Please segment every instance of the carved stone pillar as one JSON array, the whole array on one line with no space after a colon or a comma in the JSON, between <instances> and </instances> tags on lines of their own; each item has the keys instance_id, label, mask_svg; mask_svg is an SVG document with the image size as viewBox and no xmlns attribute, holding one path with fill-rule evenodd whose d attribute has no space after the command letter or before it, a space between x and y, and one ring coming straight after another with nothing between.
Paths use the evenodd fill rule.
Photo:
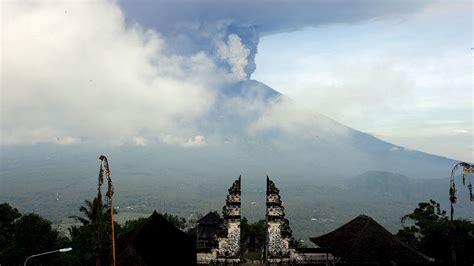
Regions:
<instances>
[{"instance_id":1,"label":"carved stone pillar","mask_svg":"<svg viewBox=\"0 0 474 266\"><path fill-rule=\"evenodd\" d=\"M275 185L273 181L267 176L266 207L266 234L265 257L265 261L270 264L275 263L286 263L290 262L291 256L295 251L296 243L292 236L292 232L288 221L285 217L284 208L279 194L279 190Z\"/></svg>"},{"instance_id":2,"label":"carved stone pillar","mask_svg":"<svg viewBox=\"0 0 474 266\"><path fill-rule=\"evenodd\" d=\"M229 194L227 195L226 204L223 208L223 214L224 222L221 227L218 237L217 260L222 263L242 263L240 246L241 222L241 177L239 177L228 190Z\"/></svg>"}]
</instances>

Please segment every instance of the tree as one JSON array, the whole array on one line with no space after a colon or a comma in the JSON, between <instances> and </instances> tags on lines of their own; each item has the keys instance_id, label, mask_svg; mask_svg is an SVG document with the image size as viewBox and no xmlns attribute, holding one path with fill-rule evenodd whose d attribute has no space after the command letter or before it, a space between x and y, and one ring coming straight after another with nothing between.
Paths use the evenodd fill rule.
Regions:
<instances>
[{"instance_id":1,"label":"tree","mask_svg":"<svg viewBox=\"0 0 474 266\"><path fill-rule=\"evenodd\" d=\"M144 217L133 220L127 220L123 226L121 228L121 232L120 230L119 234L123 234L134 231L142 225L147 221L147 218Z\"/></svg>"},{"instance_id":2,"label":"tree","mask_svg":"<svg viewBox=\"0 0 474 266\"><path fill-rule=\"evenodd\" d=\"M84 225L95 224L97 221L102 219L102 217L106 217L107 213L107 206L104 204L100 205L98 197L94 198L92 202L88 200L84 201L85 206L80 206L79 211L85 215L85 219L84 217L76 216L78 215L69 216L69 218L73 218L80 222Z\"/></svg>"},{"instance_id":3,"label":"tree","mask_svg":"<svg viewBox=\"0 0 474 266\"><path fill-rule=\"evenodd\" d=\"M181 230L183 230L186 226L186 220L185 218L170 214L166 213L162 213L161 215L168 221L176 227Z\"/></svg>"},{"instance_id":4,"label":"tree","mask_svg":"<svg viewBox=\"0 0 474 266\"><path fill-rule=\"evenodd\" d=\"M80 226L74 226L69 229L73 249L71 253L77 257L77 260L82 263L77 265L95 265L96 253L96 236L95 234L96 230L96 226L92 224ZM107 240L109 239L104 236L102 239L103 246L107 246ZM108 260L108 253L101 256Z\"/></svg>"},{"instance_id":5,"label":"tree","mask_svg":"<svg viewBox=\"0 0 474 266\"><path fill-rule=\"evenodd\" d=\"M79 207L79 211L84 214L85 217L75 215L69 217L75 219L81 223L81 226L74 225L68 229L72 242L73 252L83 264L91 265L95 263L96 249L96 237L97 227L100 231L100 252L101 262L105 265L107 265L110 259L110 245L109 214L107 211L107 207L105 204L101 204L97 197L92 200L94 201L86 200L84 202L84 206ZM120 225L114 222L114 227L116 228L115 235L120 231Z\"/></svg>"},{"instance_id":6,"label":"tree","mask_svg":"<svg viewBox=\"0 0 474 266\"><path fill-rule=\"evenodd\" d=\"M11 206L7 203L2 203L0 206L0 261L2 261L1 258L3 257L2 252L6 247L9 242L12 238L13 230L13 224L15 220L21 217L21 215L19 211Z\"/></svg>"},{"instance_id":7,"label":"tree","mask_svg":"<svg viewBox=\"0 0 474 266\"><path fill-rule=\"evenodd\" d=\"M452 261L453 250L455 252L458 265L471 265L474 261L474 256L472 252L474 249L474 223L461 219L450 221L446 215L446 211L442 210L437 202L431 200L428 202L420 202L411 214L404 215L401 219L402 227L397 234L398 238L407 244L414 247L429 256L435 258L436 262L448 264Z\"/></svg>"},{"instance_id":8,"label":"tree","mask_svg":"<svg viewBox=\"0 0 474 266\"><path fill-rule=\"evenodd\" d=\"M255 249L259 249L260 247L255 245L258 245L256 244L262 245L265 241L266 234L265 229L265 220L260 220L254 223L248 223L247 217L243 217L241 221L241 238L245 243L247 247L245 248Z\"/></svg>"},{"instance_id":9,"label":"tree","mask_svg":"<svg viewBox=\"0 0 474 266\"><path fill-rule=\"evenodd\" d=\"M1 225L0 230L3 237L7 237L7 245L2 244L0 247L0 261L6 265L17 265L22 264L25 259L31 255L66 247L70 245L70 241L53 228L51 222L36 214L29 214L21 215L18 210L13 208L8 204L0 204L0 221ZM35 265L62 265L67 264L68 256L58 256L58 254L50 254L52 255L35 258Z\"/></svg>"}]
</instances>

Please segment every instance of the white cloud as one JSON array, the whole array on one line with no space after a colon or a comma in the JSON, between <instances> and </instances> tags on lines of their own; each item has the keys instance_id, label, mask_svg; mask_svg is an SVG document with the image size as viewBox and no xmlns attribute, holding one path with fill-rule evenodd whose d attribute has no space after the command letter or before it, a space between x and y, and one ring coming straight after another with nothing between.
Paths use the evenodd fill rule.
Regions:
<instances>
[{"instance_id":1,"label":"white cloud","mask_svg":"<svg viewBox=\"0 0 474 266\"><path fill-rule=\"evenodd\" d=\"M467 134L471 133L467 130L465 129L453 128L455 129L451 129L451 134L454 135Z\"/></svg>"},{"instance_id":2,"label":"white cloud","mask_svg":"<svg viewBox=\"0 0 474 266\"><path fill-rule=\"evenodd\" d=\"M182 145L185 147L197 147L206 146L207 144L207 143L204 136L195 136L194 138L190 139L185 143Z\"/></svg>"},{"instance_id":3,"label":"white cloud","mask_svg":"<svg viewBox=\"0 0 474 266\"><path fill-rule=\"evenodd\" d=\"M1 139L2 143L7 144L25 144L48 143L52 143L64 145L72 144L76 144L81 142L80 138L69 136L62 132L58 129L54 129L46 126L41 126L33 129L19 125L18 127L9 129L2 129Z\"/></svg>"},{"instance_id":4,"label":"white cloud","mask_svg":"<svg viewBox=\"0 0 474 266\"><path fill-rule=\"evenodd\" d=\"M75 144L80 143L80 139L75 137L67 136L60 138L59 136L57 139L57 143L63 145Z\"/></svg>"},{"instance_id":5,"label":"white cloud","mask_svg":"<svg viewBox=\"0 0 474 266\"><path fill-rule=\"evenodd\" d=\"M212 106L214 99L214 89L233 78L216 66L213 60L203 53L196 53L189 56L169 55L165 54L167 43L157 32L143 29L137 25L126 26L120 9L113 1L81 2L47 2L10 1L2 3L3 12L2 23L2 52L1 144L12 144L46 142L65 144L94 141L116 144L129 143L144 145L154 142L162 142L160 136L171 134L186 139L199 133L193 123Z\"/></svg>"},{"instance_id":6,"label":"white cloud","mask_svg":"<svg viewBox=\"0 0 474 266\"><path fill-rule=\"evenodd\" d=\"M389 150L392 151L396 151L400 150L400 147L396 146L394 146Z\"/></svg>"},{"instance_id":7,"label":"white cloud","mask_svg":"<svg viewBox=\"0 0 474 266\"><path fill-rule=\"evenodd\" d=\"M253 77L264 82L312 109L356 129L373 134L398 145L454 158L472 160L472 153L464 147L473 142L473 121L472 62L469 56L471 28L467 26L471 20L471 15L465 7L468 3L445 9L440 8L448 3L432 3L427 9L402 19L397 18L383 19L357 24L328 25L293 33L285 33L264 37L261 42L257 62L259 67Z\"/></svg>"},{"instance_id":8,"label":"white cloud","mask_svg":"<svg viewBox=\"0 0 474 266\"><path fill-rule=\"evenodd\" d=\"M132 139L134 145L139 146L146 146L148 142L149 141L145 138L141 136L133 136Z\"/></svg>"},{"instance_id":9,"label":"white cloud","mask_svg":"<svg viewBox=\"0 0 474 266\"><path fill-rule=\"evenodd\" d=\"M162 7L147 17L160 32L144 28L134 24L127 24L119 6L113 1L80 2L66 1L53 2L3 1L2 6L1 111L0 144L16 144L46 142L64 144L88 142L102 142L116 144L148 145L159 142L185 147L206 146L208 142L195 124L215 102L215 90L236 79L243 79L254 70L247 70L257 49L258 37L257 29L266 34L282 31L291 31L309 25L342 22L352 23L390 14L410 12L415 9L407 4L385 3L374 6L373 1L366 1L357 7L355 16L347 16L343 9L333 9L344 2L333 1L308 3L311 8L304 6L282 2L272 7L275 12L260 16L243 8L227 11L231 2L214 1L196 2L189 6L186 0L179 3L185 12L167 1L158 1ZM376 40L383 44L390 43L392 39L368 35L369 44L362 44L367 50L357 49L357 39L345 39L351 34L343 34L344 38L335 41L344 48L330 47L329 51L311 55L287 39L279 42L292 53L287 60L280 60L285 49L271 50L271 65L280 67L281 72L276 71L267 64L267 72L273 79L262 79L276 88L285 88L296 101L351 126L383 136L389 131L383 129L392 121L405 125L407 116L413 124L427 119L417 114L433 112L441 107L448 112L464 113L472 108L472 93L465 93L471 84L471 61L462 59L464 54L458 50L438 54L405 52L379 49ZM308 112L293 102L285 101L265 106L259 98L251 102L237 102L242 108L231 109L244 113L262 113L251 129L256 131L277 128L291 134L314 137L316 128L332 130L344 129L336 123ZM472 118L469 126L452 125L442 134L456 134L463 137L463 142L472 131ZM394 26L372 21L368 25L378 25L386 33L393 33ZM251 10L267 10L268 5L263 2ZM203 15L217 6L221 8L210 17ZM304 13L304 17L297 17L285 11ZM329 16L314 16L314 10ZM229 65L230 69L222 67L222 61ZM337 26L351 29L358 26ZM425 32L421 26L416 33ZM410 42L401 48L411 47ZM333 14L327 10L339 10ZM322 43L325 38L316 38ZM455 119L451 115L446 121Z\"/></svg>"},{"instance_id":10,"label":"white cloud","mask_svg":"<svg viewBox=\"0 0 474 266\"><path fill-rule=\"evenodd\" d=\"M276 101L266 106L262 114L254 124L250 128L251 131L258 131L278 128L282 130L286 133L295 136L312 139L321 137L328 138L332 138L345 135L349 132L349 128L340 124L333 120L320 114L313 112L305 107L300 105L299 103L287 98L281 98ZM264 106L261 103L256 105Z\"/></svg>"},{"instance_id":11,"label":"white cloud","mask_svg":"<svg viewBox=\"0 0 474 266\"><path fill-rule=\"evenodd\" d=\"M207 143L205 137L200 135L195 136L191 138L187 139L173 135L166 135L161 137L162 142L168 144L187 148L192 147L202 147L207 146Z\"/></svg>"}]
</instances>

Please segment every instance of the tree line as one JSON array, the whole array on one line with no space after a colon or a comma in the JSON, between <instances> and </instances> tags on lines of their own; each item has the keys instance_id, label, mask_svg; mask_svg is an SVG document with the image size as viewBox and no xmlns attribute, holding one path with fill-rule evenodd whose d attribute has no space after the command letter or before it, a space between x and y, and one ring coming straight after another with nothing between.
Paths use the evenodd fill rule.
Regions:
<instances>
[{"instance_id":1,"label":"tree line","mask_svg":"<svg viewBox=\"0 0 474 266\"><path fill-rule=\"evenodd\" d=\"M70 216L77 220L78 224L70 227L67 235L56 230L51 222L37 214L31 213L23 214L7 203L0 204L0 265L23 265L24 260L30 255L67 247L73 247L71 252L56 254L34 258L34 265L94 265L97 253L96 246L96 230L98 226L102 228L102 232L108 232L106 219L99 218L107 216L106 206L97 204L97 198L92 201L86 200L79 210L82 215ZM464 219L455 219L451 221L446 215L446 211L442 210L437 202L431 200L427 202L420 202L413 212L402 217L401 222L402 227L396 235L403 242L435 260L436 264L443 265L450 265L454 261L459 265L472 265L474 261L474 223ZM265 238L265 224L263 220L252 224L244 217L242 221L242 241L249 241L253 239L262 244ZM135 220L128 220L122 225L115 223L115 234L118 235L133 231L144 223L147 218L140 218ZM109 240L110 235L101 234L99 255L103 265L107 265L110 259ZM179 229L184 230L190 225L185 218L166 213L162 213L164 217Z\"/></svg>"},{"instance_id":2,"label":"tree line","mask_svg":"<svg viewBox=\"0 0 474 266\"><path fill-rule=\"evenodd\" d=\"M22 214L8 203L0 203L0 265L22 265L27 257L31 255L67 247L72 247L72 252L52 254L35 258L31 265L95 265L97 253L96 230L99 225L102 233L99 242L99 254L102 265L110 265L110 235L107 222L107 205L99 205L96 197L93 201L86 200L79 210L82 215L70 216L79 223L68 228L68 234L61 232L55 228L51 222L37 214L32 213ZM128 220L122 225L115 223L115 235L117 236L134 230L143 224L147 218L140 218L135 220ZM184 218L166 213L161 213L165 218L179 229L184 229L186 222Z\"/></svg>"}]
</instances>

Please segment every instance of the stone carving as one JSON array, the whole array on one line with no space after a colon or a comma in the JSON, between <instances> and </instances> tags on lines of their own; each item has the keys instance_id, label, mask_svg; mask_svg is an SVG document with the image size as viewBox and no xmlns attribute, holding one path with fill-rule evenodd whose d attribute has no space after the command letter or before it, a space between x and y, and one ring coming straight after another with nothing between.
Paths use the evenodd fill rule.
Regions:
<instances>
[{"instance_id":1,"label":"stone carving","mask_svg":"<svg viewBox=\"0 0 474 266\"><path fill-rule=\"evenodd\" d=\"M266 213L266 234L265 257L265 261L270 264L275 263L289 263L294 253L295 253L296 243L292 236L292 231L290 228L288 220L285 217L284 208L279 194L279 190L275 185L273 181L267 176L267 181L266 204L267 208Z\"/></svg>"},{"instance_id":2,"label":"stone carving","mask_svg":"<svg viewBox=\"0 0 474 266\"><path fill-rule=\"evenodd\" d=\"M241 263L240 236L241 232L240 228L241 216L240 207L241 209L241 177L238 178L229 189L229 193L226 200L226 204L223 208L223 215L224 221L219 231L218 238L217 257L217 261L221 263Z\"/></svg>"},{"instance_id":3,"label":"stone carving","mask_svg":"<svg viewBox=\"0 0 474 266\"><path fill-rule=\"evenodd\" d=\"M273 264L286 265L304 265L302 264L313 265L319 264L326 265L328 262L328 254L323 254L311 249L304 250L300 249L296 250L297 243L292 236L292 231L290 227L289 222L285 217L284 208L279 194L279 190L275 185L273 181L267 176L266 207L266 240L262 263L269 265ZM197 253L197 259L198 265L237 265L243 263L241 252L241 176L229 188L226 200L226 204L223 208L223 220L220 220L218 228L213 239L217 243L210 248Z\"/></svg>"}]
</instances>

